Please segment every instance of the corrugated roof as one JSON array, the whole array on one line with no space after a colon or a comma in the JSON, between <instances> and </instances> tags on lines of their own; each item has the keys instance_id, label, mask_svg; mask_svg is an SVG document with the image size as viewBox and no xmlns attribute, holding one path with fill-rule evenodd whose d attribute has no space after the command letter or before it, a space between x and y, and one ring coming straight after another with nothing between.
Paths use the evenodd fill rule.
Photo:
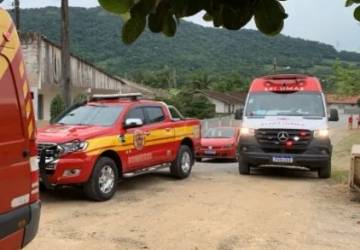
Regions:
<instances>
[{"instance_id":1,"label":"corrugated roof","mask_svg":"<svg viewBox=\"0 0 360 250\"><path fill-rule=\"evenodd\" d=\"M223 102L227 104L244 104L245 102L246 97L247 93L245 92L236 91L226 92L222 92L210 90L197 90L196 93L200 93L204 95L217 100Z\"/></svg>"},{"instance_id":2,"label":"corrugated roof","mask_svg":"<svg viewBox=\"0 0 360 250\"><path fill-rule=\"evenodd\" d=\"M342 104L357 105L359 98L360 100L360 95L352 96L341 96L333 94L327 94L326 97L328 104Z\"/></svg>"}]
</instances>

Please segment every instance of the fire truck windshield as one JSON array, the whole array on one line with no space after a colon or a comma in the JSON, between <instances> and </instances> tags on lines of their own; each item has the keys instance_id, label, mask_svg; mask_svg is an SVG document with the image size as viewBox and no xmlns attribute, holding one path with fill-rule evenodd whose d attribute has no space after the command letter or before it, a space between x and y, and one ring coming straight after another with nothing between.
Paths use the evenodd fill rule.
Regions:
<instances>
[{"instance_id":1,"label":"fire truck windshield","mask_svg":"<svg viewBox=\"0 0 360 250\"><path fill-rule=\"evenodd\" d=\"M73 110L72 110L55 123L67 125L83 125L104 126L109 126L113 125L116 120L117 120L123 109L123 107L121 106L89 105L84 105L86 106L81 106Z\"/></svg>"},{"instance_id":2,"label":"fire truck windshield","mask_svg":"<svg viewBox=\"0 0 360 250\"><path fill-rule=\"evenodd\" d=\"M264 92L259 93L251 93L249 96L245 113L247 117L281 116L291 116L314 117L318 117L320 118L325 117L325 110L324 106L323 97L321 93L298 92L292 93L284 93Z\"/></svg>"}]
</instances>

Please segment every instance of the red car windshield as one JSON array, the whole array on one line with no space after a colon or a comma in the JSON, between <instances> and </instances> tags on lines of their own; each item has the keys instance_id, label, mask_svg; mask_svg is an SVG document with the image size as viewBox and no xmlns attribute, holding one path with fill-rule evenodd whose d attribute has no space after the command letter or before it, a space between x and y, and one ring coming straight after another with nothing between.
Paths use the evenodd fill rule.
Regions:
<instances>
[{"instance_id":1,"label":"red car windshield","mask_svg":"<svg viewBox=\"0 0 360 250\"><path fill-rule=\"evenodd\" d=\"M235 131L235 129L233 128L211 128L209 129L208 129L205 135L205 138L230 138L234 137Z\"/></svg>"}]
</instances>

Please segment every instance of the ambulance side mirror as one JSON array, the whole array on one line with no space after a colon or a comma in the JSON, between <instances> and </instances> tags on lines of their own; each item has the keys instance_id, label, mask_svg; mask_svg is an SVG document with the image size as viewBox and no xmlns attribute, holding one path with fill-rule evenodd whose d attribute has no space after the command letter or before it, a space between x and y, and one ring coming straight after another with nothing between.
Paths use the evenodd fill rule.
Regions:
<instances>
[{"instance_id":1,"label":"ambulance side mirror","mask_svg":"<svg viewBox=\"0 0 360 250\"><path fill-rule=\"evenodd\" d=\"M141 119L133 118L128 118L130 119L126 119L124 126L125 129L135 128L143 126L143 121Z\"/></svg>"},{"instance_id":2,"label":"ambulance side mirror","mask_svg":"<svg viewBox=\"0 0 360 250\"><path fill-rule=\"evenodd\" d=\"M235 120L242 120L243 118L243 109L237 109L235 112Z\"/></svg>"},{"instance_id":3,"label":"ambulance side mirror","mask_svg":"<svg viewBox=\"0 0 360 250\"><path fill-rule=\"evenodd\" d=\"M335 122L339 121L339 114L337 109L332 109L331 108L330 113L329 121Z\"/></svg>"}]
</instances>

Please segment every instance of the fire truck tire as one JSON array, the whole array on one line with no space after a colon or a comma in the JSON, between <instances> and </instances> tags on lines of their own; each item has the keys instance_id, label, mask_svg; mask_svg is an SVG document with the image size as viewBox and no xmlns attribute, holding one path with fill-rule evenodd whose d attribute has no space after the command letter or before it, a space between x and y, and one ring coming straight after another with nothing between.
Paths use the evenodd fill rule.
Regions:
<instances>
[{"instance_id":1,"label":"fire truck tire","mask_svg":"<svg viewBox=\"0 0 360 250\"><path fill-rule=\"evenodd\" d=\"M97 160L93 169L91 176L88 181L84 186L84 192L87 197L92 200L97 201L104 201L108 200L112 198L116 191L118 180L118 168L115 162L111 158L107 157L102 157Z\"/></svg>"},{"instance_id":2,"label":"fire truck tire","mask_svg":"<svg viewBox=\"0 0 360 250\"><path fill-rule=\"evenodd\" d=\"M327 179L331 177L331 162L329 162L326 166L326 167L318 169L318 177L322 179Z\"/></svg>"},{"instance_id":3,"label":"fire truck tire","mask_svg":"<svg viewBox=\"0 0 360 250\"><path fill-rule=\"evenodd\" d=\"M249 175L250 173L250 165L246 162L244 162L244 161L240 159L239 162L239 171L240 175Z\"/></svg>"},{"instance_id":4,"label":"fire truck tire","mask_svg":"<svg viewBox=\"0 0 360 250\"><path fill-rule=\"evenodd\" d=\"M185 145L181 145L176 158L172 163L170 167L170 169L171 175L178 179L183 179L187 178L190 174L194 163L194 158L193 153L189 147L189 146Z\"/></svg>"}]
</instances>

